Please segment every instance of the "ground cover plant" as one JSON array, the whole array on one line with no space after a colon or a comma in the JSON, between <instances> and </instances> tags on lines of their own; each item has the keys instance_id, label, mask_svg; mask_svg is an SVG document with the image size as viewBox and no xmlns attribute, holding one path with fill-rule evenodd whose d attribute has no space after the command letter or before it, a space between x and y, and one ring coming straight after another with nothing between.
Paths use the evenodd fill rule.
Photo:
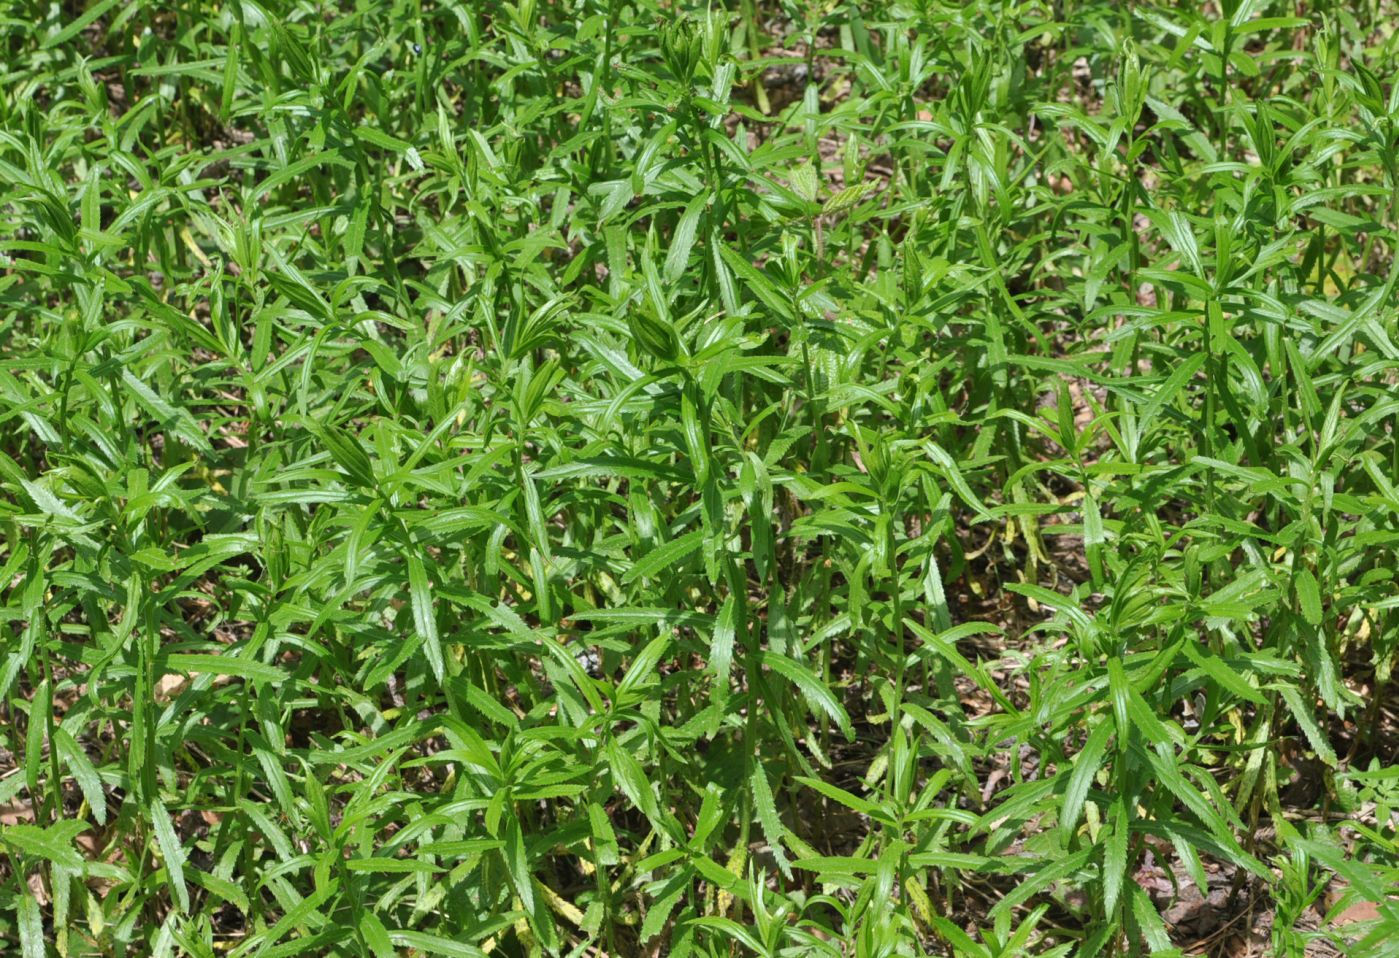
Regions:
<instances>
[{"instance_id":1,"label":"ground cover plant","mask_svg":"<svg viewBox=\"0 0 1399 958\"><path fill-rule=\"evenodd\" d=\"M1399 728L1392 674L1399 637L1399 271L1399 10L1387 3L851 0L356 0L344 3L12 0L0 16L0 952L38 956L637 956L1394 955L1399 937Z\"/></svg>"}]
</instances>

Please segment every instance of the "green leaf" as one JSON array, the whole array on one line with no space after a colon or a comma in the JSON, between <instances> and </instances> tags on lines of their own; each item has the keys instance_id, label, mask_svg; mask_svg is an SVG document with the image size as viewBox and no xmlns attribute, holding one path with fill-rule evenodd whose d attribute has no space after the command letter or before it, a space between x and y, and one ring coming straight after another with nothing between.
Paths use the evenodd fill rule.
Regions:
<instances>
[{"instance_id":1,"label":"green leaf","mask_svg":"<svg viewBox=\"0 0 1399 958\"><path fill-rule=\"evenodd\" d=\"M84 751L66 730L58 726L54 731L54 743L68 768L72 773L98 825L105 825L107 818L106 795L99 775Z\"/></svg>"},{"instance_id":2,"label":"green leaf","mask_svg":"<svg viewBox=\"0 0 1399 958\"><path fill-rule=\"evenodd\" d=\"M1327 736L1317 722L1313 710L1302 697L1300 693L1294 686L1278 684L1271 687L1276 689L1289 709L1308 742L1321 760L1331 768L1337 768L1339 763L1337 756Z\"/></svg>"},{"instance_id":3,"label":"green leaf","mask_svg":"<svg viewBox=\"0 0 1399 958\"><path fill-rule=\"evenodd\" d=\"M1093 779L1101 765L1108 739L1114 728L1111 722L1100 721L1090 734L1083 747L1075 757L1073 767L1066 786L1060 818L1061 835L1066 840L1074 833Z\"/></svg>"},{"instance_id":4,"label":"green leaf","mask_svg":"<svg viewBox=\"0 0 1399 958\"><path fill-rule=\"evenodd\" d=\"M701 194L690 201L680 219L671 240L664 267L664 278L666 283L673 285L680 279L688 263L690 254L694 244L699 223L709 197L705 194Z\"/></svg>"},{"instance_id":5,"label":"green leaf","mask_svg":"<svg viewBox=\"0 0 1399 958\"><path fill-rule=\"evenodd\" d=\"M643 814L654 823L661 823L660 809L651 785L647 780L644 771L635 758L623 749L614 741L608 741L605 751L606 757L616 783L622 791Z\"/></svg>"},{"instance_id":6,"label":"green leaf","mask_svg":"<svg viewBox=\"0 0 1399 958\"><path fill-rule=\"evenodd\" d=\"M1116 657L1110 657L1107 663L1109 682L1109 688L1118 736L1119 749L1125 749L1129 740L1129 734L1131 726L1129 715L1131 690L1120 660Z\"/></svg>"},{"instance_id":7,"label":"green leaf","mask_svg":"<svg viewBox=\"0 0 1399 958\"><path fill-rule=\"evenodd\" d=\"M378 917L371 912L366 911L361 914L358 924L360 936L374 958L395 958L396 954L393 943L385 927Z\"/></svg>"},{"instance_id":8,"label":"green leaf","mask_svg":"<svg viewBox=\"0 0 1399 958\"><path fill-rule=\"evenodd\" d=\"M1127 869L1130 828L1129 810L1122 798L1118 797L1113 804L1110 819L1110 827L1107 831L1107 840L1102 844L1104 913L1111 918L1115 915Z\"/></svg>"},{"instance_id":9,"label":"green leaf","mask_svg":"<svg viewBox=\"0 0 1399 958\"><path fill-rule=\"evenodd\" d=\"M1298 603L1305 620L1312 626L1320 626L1323 619L1323 611L1320 590L1316 579L1309 569L1301 568L1296 570L1294 579Z\"/></svg>"},{"instance_id":10,"label":"green leaf","mask_svg":"<svg viewBox=\"0 0 1399 958\"><path fill-rule=\"evenodd\" d=\"M805 162L793 168L790 175L791 185L794 192L803 199L810 203L816 199L819 187L819 178L815 167L809 162Z\"/></svg>"},{"instance_id":11,"label":"green leaf","mask_svg":"<svg viewBox=\"0 0 1399 958\"><path fill-rule=\"evenodd\" d=\"M443 956L443 958L486 958L487 953L477 947L432 934L422 932L405 930L391 930L388 934L392 943L400 947L414 949L426 955Z\"/></svg>"},{"instance_id":12,"label":"green leaf","mask_svg":"<svg viewBox=\"0 0 1399 958\"><path fill-rule=\"evenodd\" d=\"M250 911L250 903L242 889L236 884L211 873L190 867L186 872L186 876L192 883L201 887L233 905L246 916Z\"/></svg>"},{"instance_id":13,"label":"green leaf","mask_svg":"<svg viewBox=\"0 0 1399 958\"><path fill-rule=\"evenodd\" d=\"M352 872L361 872L377 874L408 874L421 873L432 874L442 870L438 865L418 859L406 858L368 857L364 858L353 858L346 860L345 867Z\"/></svg>"},{"instance_id":14,"label":"green leaf","mask_svg":"<svg viewBox=\"0 0 1399 958\"><path fill-rule=\"evenodd\" d=\"M634 659L617 688L617 699L621 700L626 698L647 680L653 677L655 668L671 645L671 636L663 634L651 640Z\"/></svg>"},{"instance_id":15,"label":"green leaf","mask_svg":"<svg viewBox=\"0 0 1399 958\"><path fill-rule=\"evenodd\" d=\"M605 810L598 803L588 803L589 823L595 849L600 863L607 865L615 865L619 860L619 853L616 835Z\"/></svg>"},{"instance_id":16,"label":"green leaf","mask_svg":"<svg viewBox=\"0 0 1399 958\"><path fill-rule=\"evenodd\" d=\"M46 677L38 684L30 703L25 742L25 782L31 795L37 794L39 780L44 768L44 744L52 713L52 682Z\"/></svg>"},{"instance_id":17,"label":"green leaf","mask_svg":"<svg viewBox=\"0 0 1399 958\"><path fill-rule=\"evenodd\" d=\"M766 774L760 762L754 762L749 779L749 783L759 823L775 860L784 876L791 879L791 868L783 847L786 831L781 822Z\"/></svg>"},{"instance_id":18,"label":"green leaf","mask_svg":"<svg viewBox=\"0 0 1399 958\"><path fill-rule=\"evenodd\" d=\"M685 889L683 885L674 891L663 895L657 899L646 909L638 939L643 943L649 942L662 932L675 907L683 898ZM682 872L672 884L688 884L690 876Z\"/></svg>"},{"instance_id":19,"label":"green leaf","mask_svg":"<svg viewBox=\"0 0 1399 958\"><path fill-rule=\"evenodd\" d=\"M1032 875L1024 880L1012 891L1000 899L989 912L990 917L1009 912L1019 905L1029 900L1055 882L1072 876L1085 866L1094 849L1090 847L1055 861L1050 861L1043 865Z\"/></svg>"},{"instance_id":20,"label":"green leaf","mask_svg":"<svg viewBox=\"0 0 1399 958\"><path fill-rule=\"evenodd\" d=\"M354 134L356 138L371 145L397 153L402 153L412 148L412 144L406 141L370 126L359 126L354 129Z\"/></svg>"},{"instance_id":21,"label":"green leaf","mask_svg":"<svg viewBox=\"0 0 1399 958\"><path fill-rule=\"evenodd\" d=\"M662 544L649 552L630 567L622 577L623 584L629 584L639 579L655 577L664 571L679 564L700 548L703 538L703 529L697 529Z\"/></svg>"},{"instance_id":22,"label":"green leaf","mask_svg":"<svg viewBox=\"0 0 1399 958\"><path fill-rule=\"evenodd\" d=\"M165 669L190 674L206 674L231 676L258 682L279 683L287 680L287 673L281 669L252 659L242 658L232 655L220 655L177 653L168 653L162 659Z\"/></svg>"},{"instance_id":23,"label":"green leaf","mask_svg":"<svg viewBox=\"0 0 1399 958\"><path fill-rule=\"evenodd\" d=\"M196 450L205 453L211 453L213 449L207 437L198 427L197 423L187 409L176 407L134 375L130 368L122 368L122 381L138 402L164 427L169 428L174 435Z\"/></svg>"},{"instance_id":24,"label":"green leaf","mask_svg":"<svg viewBox=\"0 0 1399 958\"><path fill-rule=\"evenodd\" d=\"M803 664L783 655L773 652L764 652L760 654L760 663L795 684L812 707L822 712L835 722L849 741L854 741L854 731L849 715L829 688L823 683Z\"/></svg>"},{"instance_id":25,"label":"green leaf","mask_svg":"<svg viewBox=\"0 0 1399 958\"><path fill-rule=\"evenodd\" d=\"M723 261L743 282L744 286L758 298L775 316L790 320L795 318L789 300L766 274L756 268L740 254L726 246L721 246L720 251Z\"/></svg>"},{"instance_id":26,"label":"green leaf","mask_svg":"<svg viewBox=\"0 0 1399 958\"><path fill-rule=\"evenodd\" d=\"M406 559L407 563L411 603L415 630L423 641L423 647L435 678L440 683L444 677L445 665L431 593L424 564L419 555L411 554Z\"/></svg>"},{"instance_id":27,"label":"green leaf","mask_svg":"<svg viewBox=\"0 0 1399 958\"><path fill-rule=\"evenodd\" d=\"M1225 662L1206 647L1187 640L1182 648L1186 656L1200 668L1223 689L1238 697L1259 705L1267 704L1265 698L1251 685Z\"/></svg>"},{"instance_id":28,"label":"green leaf","mask_svg":"<svg viewBox=\"0 0 1399 958\"><path fill-rule=\"evenodd\" d=\"M375 489L377 484L371 461L358 440L333 425L327 423L311 424L309 429L330 453L335 463L341 467L355 484L366 489Z\"/></svg>"},{"instance_id":29,"label":"green leaf","mask_svg":"<svg viewBox=\"0 0 1399 958\"><path fill-rule=\"evenodd\" d=\"M26 887L16 896L18 908L18 929L22 958L46 958L46 948L44 940L43 923L39 905Z\"/></svg>"},{"instance_id":30,"label":"green leaf","mask_svg":"<svg viewBox=\"0 0 1399 958\"><path fill-rule=\"evenodd\" d=\"M716 619L711 642L709 663L715 673L716 694L721 698L728 694L737 626L737 603L731 594L725 600Z\"/></svg>"},{"instance_id":31,"label":"green leaf","mask_svg":"<svg viewBox=\"0 0 1399 958\"><path fill-rule=\"evenodd\" d=\"M503 857L511 883L520 899L526 913L533 913L535 908L533 882L523 833L519 820L511 814L505 828L505 844L503 850Z\"/></svg>"},{"instance_id":32,"label":"green leaf","mask_svg":"<svg viewBox=\"0 0 1399 958\"><path fill-rule=\"evenodd\" d=\"M48 37L41 44L42 49L51 49L67 43L117 5L118 0L100 0L86 9L81 15L68 21L62 29Z\"/></svg>"},{"instance_id":33,"label":"green leaf","mask_svg":"<svg viewBox=\"0 0 1399 958\"><path fill-rule=\"evenodd\" d=\"M844 212L859 204L870 193L877 189L877 184L868 182L848 186L830 196L822 207L821 212L822 216L829 216Z\"/></svg>"},{"instance_id":34,"label":"green leaf","mask_svg":"<svg viewBox=\"0 0 1399 958\"><path fill-rule=\"evenodd\" d=\"M1142 887L1136 884L1130 884L1129 889L1132 913L1153 955L1162 954L1171 949L1171 941L1166 926L1157 910L1156 906Z\"/></svg>"},{"instance_id":35,"label":"green leaf","mask_svg":"<svg viewBox=\"0 0 1399 958\"><path fill-rule=\"evenodd\" d=\"M755 954L761 954L766 950L761 942L749 931L742 925L730 919L717 916L706 915L693 919L691 924L695 926L714 930L726 938L741 944Z\"/></svg>"},{"instance_id":36,"label":"green leaf","mask_svg":"<svg viewBox=\"0 0 1399 958\"><path fill-rule=\"evenodd\" d=\"M876 804L861 798L835 785L818 779L798 775L795 780L860 814L892 822L886 812Z\"/></svg>"},{"instance_id":37,"label":"green leaf","mask_svg":"<svg viewBox=\"0 0 1399 958\"><path fill-rule=\"evenodd\" d=\"M189 912L190 902L183 871L185 856L184 850L175 832L167 810L159 798L153 798L150 807L150 816L156 839L181 911L185 913Z\"/></svg>"},{"instance_id":38,"label":"green leaf","mask_svg":"<svg viewBox=\"0 0 1399 958\"><path fill-rule=\"evenodd\" d=\"M72 845L75 832L61 825L46 829L26 824L17 824L0 828L0 840L21 854L38 856L63 868L76 872L82 871L84 860ZM83 827L81 823L74 823L81 831Z\"/></svg>"},{"instance_id":39,"label":"green leaf","mask_svg":"<svg viewBox=\"0 0 1399 958\"><path fill-rule=\"evenodd\" d=\"M926 442L924 448L952 487L957 496L981 518L990 518L989 510L973 492L953 457L945 449L933 442Z\"/></svg>"}]
</instances>

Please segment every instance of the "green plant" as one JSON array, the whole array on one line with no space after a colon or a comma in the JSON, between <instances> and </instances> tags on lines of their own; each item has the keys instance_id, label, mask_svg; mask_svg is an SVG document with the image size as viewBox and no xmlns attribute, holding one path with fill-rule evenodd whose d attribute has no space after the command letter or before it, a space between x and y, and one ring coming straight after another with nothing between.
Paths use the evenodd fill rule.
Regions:
<instances>
[{"instance_id":1,"label":"green plant","mask_svg":"<svg viewBox=\"0 0 1399 958\"><path fill-rule=\"evenodd\" d=\"M1399 357L1396 9L1376 4L1016 2L542 0L43 4L16 0L0 27L0 947L38 955L460 955L1126 955L1204 948L1167 918L1141 875L1207 892L1223 873L1233 904L1269 900L1278 953L1300 953L1313 938L1379 956L1398 923L1391 680L1399 634L1393 570L1399 554ZM1369 925L1333 922L1360 899L1375 908ZM1329 922L1299 930L1331 891Z\"/></svg>"}]
</instances>

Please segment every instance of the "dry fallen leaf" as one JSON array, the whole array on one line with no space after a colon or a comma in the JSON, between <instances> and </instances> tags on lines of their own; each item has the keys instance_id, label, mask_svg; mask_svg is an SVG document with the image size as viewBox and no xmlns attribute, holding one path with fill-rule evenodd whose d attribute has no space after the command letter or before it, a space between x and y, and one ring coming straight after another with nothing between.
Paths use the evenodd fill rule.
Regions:
<instances>
[{"instance_id":1,"label":"dry fallen leaf","mask_svg":"<svg viewBox=\"0 0 1399 958\"><path fill-rule=\"evenodd\" d=\"M30 823L34 822L34 814L32 804L28 799L18 799L9 803L0 806L0 825L12 825Z\"/></svg>"}]
</instances>

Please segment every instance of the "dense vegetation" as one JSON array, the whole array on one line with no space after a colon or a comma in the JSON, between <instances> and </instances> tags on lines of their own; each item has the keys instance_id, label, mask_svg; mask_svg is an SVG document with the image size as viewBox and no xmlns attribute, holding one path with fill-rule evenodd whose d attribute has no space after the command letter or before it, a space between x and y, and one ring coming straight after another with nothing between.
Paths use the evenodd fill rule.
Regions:
<instances>
[{"instance_id":1,"label":"dense vegetation","mask_svg":"<svg viewBox=\"0 0 1399 958\"><path fill-rule=\"evenodd\" d=\"M1399 154L1398 11L1387 3L856 0L398 0L11 1L0 26L0 951L65 956L915 956L1397 953L1399 738L1392 674L1399 637Z\"/></svg>"}]
</instances>

